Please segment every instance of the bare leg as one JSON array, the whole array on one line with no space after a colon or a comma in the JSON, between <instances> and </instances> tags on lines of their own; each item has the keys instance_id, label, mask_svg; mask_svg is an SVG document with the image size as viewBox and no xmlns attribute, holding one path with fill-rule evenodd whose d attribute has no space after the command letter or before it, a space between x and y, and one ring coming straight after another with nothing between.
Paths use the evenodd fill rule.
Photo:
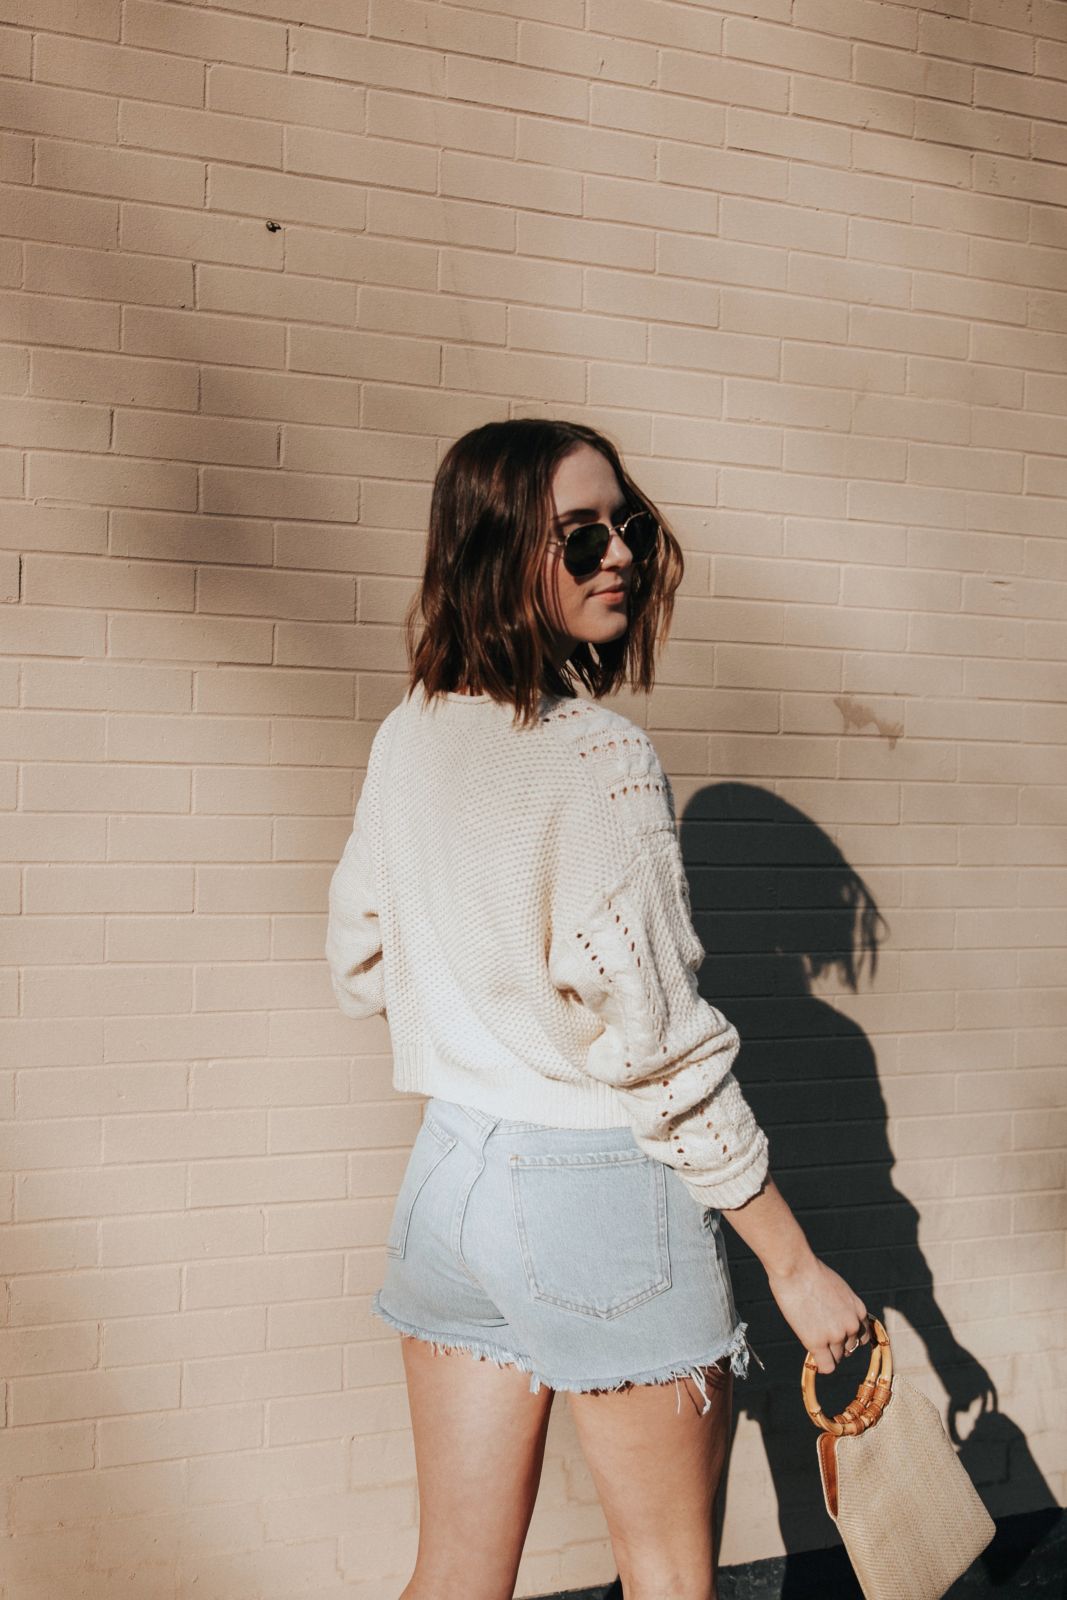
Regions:
<instances>
[{"instance_id":1,"label":"bare leg","mask_svg":"<svg viewBox=\"0 0 1067 1600\"><path fill-rule=\"evenodd\" d=\"M679 1415L675 1385L636 1385L624 1390L568 1395L581 1445L607 1520L626 1600L715 1600L717 1557L714 1541L714 1510L727 1452L732 1401L732 1374L728 1359L705 1370L711 1410L701 1417L702 1400L692 1381L678 1380L682 1391Z\"/></svg>"},{"instance_id":2,"label":"bare leg","mask_svg":"<svg viewBox=\"0 0 1067 1600\"><path fill-rule=\"evenodd\" d=\"M536 1396L529 1392L529 1375L459 1351L438 1354L428 1342L403 1336L402 1345L414 1437L420 1508L417 1567L400 1600L441 1600L447 1596L463 1596L465 1600L512 1600L516 1576L539 1484L554 1390L543 1387Z\"/></svg>"}]
</instances>

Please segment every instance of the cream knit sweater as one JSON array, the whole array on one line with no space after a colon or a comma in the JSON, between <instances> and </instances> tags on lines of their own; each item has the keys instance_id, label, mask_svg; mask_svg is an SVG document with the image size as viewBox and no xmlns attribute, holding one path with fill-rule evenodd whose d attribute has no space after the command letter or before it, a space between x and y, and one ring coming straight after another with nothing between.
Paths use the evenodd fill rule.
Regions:
<instances>
[{"instance_id":1,"label":"cream knit sweater","mask_svg":"<svg viewBox=\"0 0 1067 1600\"><path fill-rule=\"evenodd\" d=\"M543 696L538 721L526 729L512 726L512 709L483 695L452 694L430 703L419 685L386 717L375 735L350 837L331 880L326 955L339 1008L354 1019L386 1014L393 1048L395 1088L467 1104L495 1116L572 1128L631 1125L638 1147L674 1169L701 1205L733 1209L757 1192L767 1171L767 1144L731 1069L741 1043L734 1025L698 993L696 974L705 952L694 929L669 780L642 728L594 700Z\"/></svg>"}]
</instances>

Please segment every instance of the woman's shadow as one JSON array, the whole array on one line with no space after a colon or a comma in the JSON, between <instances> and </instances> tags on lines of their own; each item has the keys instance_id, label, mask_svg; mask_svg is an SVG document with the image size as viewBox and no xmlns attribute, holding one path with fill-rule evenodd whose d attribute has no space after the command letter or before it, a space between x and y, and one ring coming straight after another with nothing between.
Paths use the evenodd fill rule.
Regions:
<instances>
[{"instance_id":1,"label":"woman's shadow","mask_svg":"<svg viewBox=\"0 0 1067 1600\"><path fill-rule=\"evenodd\" d=\"M819 977L836 973L840 986L858 993L865 965L876 972L880 936L888 927L867 887L823 829L791 804L757 786L727 781L701 789L685 809L680 832L695 925L707 953L699 978L701 991L736 1023L744 1044L737 1065L747 1098L770 1139L774 1175L820 1258L841 1274L889 1329L899 1366L927 1360L947 1393L949 1433L992 1516L1056 1506L1020 1430L998 1409L995 1386L979 1361L956 1339L937 1298L931 1269L918 1237L919 1212L891 1180L894 1161L874 1050L860 1026L812 992ZM748 1379L735 1384L735 1421L745 1414L759 1425L776 1495L778 1521L785 1550L782 1600L816 1593L803 1553L841 1543L823 1503L815 1451L816 1435L799 1395L802 1352L770 1296L759 1262L726 1227L735 1296L763 1370L753 1360ZM819 1383L820 1400L830 1415L847 1403L867 1369L867 1348ZM983 1557L986 1580L997 1586L1026 1558L1016 1537L1010 1548L995 1540ZM915 1113L952 1113L931 1065L916 1083ZM923 1199L951 1198L953 1163L927 1161ZM835 1595L859 1594L845 1568ZM957 1431L957 1418L978 1405L978 1421ZM948 1207L942 1239L954 1238ZM1001 1298L991 1314L1010 1320Z\"/></svg>"}]
</instances>

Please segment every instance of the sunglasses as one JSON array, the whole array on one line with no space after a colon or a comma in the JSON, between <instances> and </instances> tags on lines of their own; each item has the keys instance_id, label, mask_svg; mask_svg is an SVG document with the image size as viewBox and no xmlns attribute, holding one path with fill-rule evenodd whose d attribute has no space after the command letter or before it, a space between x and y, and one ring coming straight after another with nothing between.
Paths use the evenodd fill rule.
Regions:
<instances>
[{"instance_id":1,"label":"sunglasses","mask_svg":"<svg viewBox=\"0 0 1067 1600\"><path fill-rule=\"evenodd\" d=\"M651 513L639 509L620 524L612 527L602 523L583 525L572 530L565 540L554 539L549 542L563 546L563 560L567 569L573 576L581 578L592 575L600 566L611 542L613 532L618 533L630 551L635 562L643 561L651 555L658 542L660 526Z\"/></svg>"}]
</instances>

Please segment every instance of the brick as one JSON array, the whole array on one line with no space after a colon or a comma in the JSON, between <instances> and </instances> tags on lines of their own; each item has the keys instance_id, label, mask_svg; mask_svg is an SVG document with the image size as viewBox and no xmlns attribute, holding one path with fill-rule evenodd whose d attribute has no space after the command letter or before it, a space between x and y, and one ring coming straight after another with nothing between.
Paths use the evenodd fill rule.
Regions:
<instances>
[{"instance_id":1,"label":"brick","mask_svg":"<svg viewBox=\"0 0 1067 1600\"><path fill-rule=\"evenodd\" d=\"M383 379L399 382L434 384L438 380L440 369L440 352L438 344L422 339L407 339L361 332L345 333L309 328L293 328L290 338L289 362L294 370Z\"/></svg>"},{"instance_id":2,"label":"brick","mask_svg":"<svg viewBox=\"0 0 1067 1600\"><path fill-rule=\"evenodd\" d=\"M831 211L841 211L862 216L878 216L897 221L909 221L911 213L911 188L907 183L887 178L869 176L859 172L834 172L829 169L810 166L790 167L788 198L792 204L803 206L818 206Z\"/></svg>"},{"instance_id":3,"label":"brick","mask_svg":"<svg viewBox=\"0 0 1067 1600\"><path fill-rule=\"evenodd\" d=\"M648 229L581 220L519 214L517 231L518 249L520 256L550 256L566 263L585 262L602 264L617 268L630 267L652 271L655 259L656 238ZM510 263L503 262L503 271L509 271Z\"/></svg>"},{"instance_id":4,"label":"brick","mask_svg":"<svg viewBox=\"0 0 1067 1600\"><path fill-rule=\"evenodd\" d=\"M721 324L723 328L747 333L787 337L803 328L806 338L831 342L844 342L848 332L848 307L797 295L778 295L727 287L722 291L721 310ZM852 308L853 314L864 308Z\"/></svg>"},{"instance_id":5,"label":"brick","mask_svg":"<svg viewBox=\"0 0 1067 1600\"><path fill-rule=\"evenodd\" d=\"M0 320L8 338L28 344L66 344L87 348L114 349L118 346L119 326L119 307L42 294L32 294L10 291L0 293Z\"/></svg>"},{"instance_id":6,"label":"brick","mask_svg":"<svg viewBox=\"0 0 1067 1600\"><path fill-rule=\"evenodd\" d=\"M851 307L850 312L849 338L851 342L881 350L898 350L913 351L922 355L938 355L962 358L968 354L968 330L966 325L948 318L904 313L873 307Z\"/></svg>"},{"instance_id":7,"label":"brick","mask_svg":"<svg viewBox=\"0 0 1067 1600\"><path fill-rule=\"evenodd\" d=\"M590 0L588 24L593 31L616 37L622 36L715 56L719 55L722 47L722 19L717 15L680 4L659 3L655 0Z\"/></svg>"},{"instance_id":8,"label":"brick","mask_svg":"<svg viewBox=\"0 0 1067 1600\"><path fill-rule=\"evenodd\" d=\"M940 230L856 217L851 220L849 231L850 253L863 259L946 272L965 273L968 269L968 241L956 234Z\"/></svg>"},{"instance_id":9,"label":"brick","mask_svg":"<svg viewBox=\"0 0 1067 1600\"><path fill-rule=\"evenodd\" d=\"M907 135L914 128L916 101L911 95L872 86L870 79L862 85L851 83L833 83L826 79L796 73L791 75L793 119L814 117L837 123ZM899 52L882 52L893 60Z\"/></svg>"},{"instance_id":10,"label":"brick","mask_svg":"<svg viewBox=\"0 0 1067 1600\"><path fill-rule=\"evenodd\" d=\"M787 172L784 162L729 150L710 150L691 144L664 142L660 146L660 177L665 183L684 184L722 194L737 193L775 200L786 198Z\"/></svg>"},{"instance_id":11,"label":"brick","mask_svg":"<svg viewBox=\"0 0 1067 1600\"><path fill-rule=\"evenodd\" d=\"M446 92L449 98L543 115L585 120L588 108L588 91L583 81L571 81L537 69L472 59L458 55L446 57Z\"/></svg>"},{"instance_id":12,"label":"brick","mask_svg":"<svg viewBox=\"0 0 1067 1600\"><path fill-rule=\"evenodd\" d=\"M769 377L778 374L782 348L776 339L668 325L652 325L649 331L649 360L654 365L665 367L692 368L710 372Z\"/></svg>"},{"instance_id":13,"label":"brick","mask_svg":"<svg viewBox=\"0 0 1067 1600\"><path fill-rule=\"evenodd\" d=\"M380 140L316 129L294 128L286 130L286 170L300 173L314 173L347 181L432 192L437 188L437 153L414 144L401 144L396 139Z\"/></svg>"},{"instance_id":14,"label":"brick","mask_svg":"<svg viewBox=\"0 0 1067 1600\"><path fill-rule=\"evenodd\" d=\"M136 406L155 406L180 410L194 410L197 404L198 378L196 368L175 362L143 360L129 355L108 355L40 349L32 352L31 389L37 395L68 399Z\"/></svg>"},{"instance_id":15,"label":"brick","mask_svg":"<svg viewBox=\"0 0 1067 1600\"><path fill-rule=\"evenodd\" d=\"M118 232L118 207L113 201L69 195L59 195L25 187L0 185L0 200L7 229L17 238L94 246L105 249L114 246Z\"/></svg>"},{"instance_id":16,"label":"brick","mask_svg":"<svg viewBox=\"0 0 1067 1600\"><path fill-rule=\"evenodd\" d=\"M942 56L966 63L989 65L1021 73L1034 71L1034 52L1033 41L1020 32L974 24L950 17L920 14L918 49L922 55Z\"/></svg>"},{"instance_id":17,"label":"brick","mask_svg":"<svg viewBox=\"0 0 1067 1600\"><path fill-rule=\"evenodd\" d=\"M20 1221L83 1216L94 1218L138 1212L179 1210L184 1207L185 1169L181 1164L154 1164L117 1170L101 1167L20 1175L16 1213ZM149 1288L159 1310L176 1310L178 1284L175 1268L141 1277L140 1283ZM52 1293L65 1295L64 1302L72 1314L68 1320L80 1320L76 1295L77 1278L48 1283ZM106 1277L101 1287L105 1293L109 1286ZM130 1308L130 1298L127 1293L124 1303ZM121 1280L115 1287L121 1295Z\"/></svg>"},{"instance_id":18,"label":"brick","mask_svg":"<svg viewBox=\"0 0 1067 1600\"><path fill-rule=\"evenodd\" d=\"M702 326L715 326L719 320L719 296L714 286L661 277L588 269L585 275L585 305L589 310L611 312L619 315L648 317L658 322L684 322Z\"/></svg>"},{"instance_id":19,"label":"brick","mask_svg":"<svg viewBox=\"0 0 1067 1600\"><path fill-rule=\"evenodd\" d=\"M723 27L722 55L832 78L849 80L851 43L846 39L832 39L823 33L801 29L791 23L786 26L760 20L732 16L726 18Z\"/></svg>"},{"instance_id":20,"label":"brick","mask_svg":"<svg viewBox=\"0 0 1067 1600\"><path fill-rule=\"evenodd\" d=\"M197 109L167 108L136 101L128 101L122 105L119 120L119 140L124 145L159 150L177 154L268 167L280 166L282 155L282 130L276 123Z\"/></svg>"},{"instance_id":21,"label":"brick","mask_svg":"<svg viewBox=\"0 0 1067 1600\"><path fill-rule=\"evenodd\" d=\"M261 1444L263 1428L262 1406L257 1403L196 1408L186 1400L184 1381L181 1409L159 1410L160 1415L139 1417L114 1415L102 1418L98 1428L99 1452L98 1467L105 1471L131 1463L168 1460L193 1461L233 1450L254 1449ZM145 1404L137 1408L146 1411L154 1409ZM194 1363L188 1370L197 1371Z\"/></svg>"},{"instance_id":22,"label":"brick","mask_svg":"<svg viewBox=\"0 0 1067 1600\"><path fill-rule=\"evenodd\" d=\"M579 141L568 125L523 116L518 121L517 153L521 161L565 168L577 171L652 180L656 178L656 143L651 137L626 132L589 128L584 128Z\"/></svg>"},{"instance_id":23,"label":"brick","mask_svg":"<svg viewBox=\"0 0 1067 1600\"><path fill-rule=\"evenodd\" d=\"M943 142L1027 157L1030 149L1030 129L1027 121L997 112L983 112L945 102L920 102L916 108L915 135L918 139ZM1041 152L1035 147L1034 154L1040 156Z\"/></svg>"},{"instance_id":24,"label":"brick","mask_svg":"<svg viewBox=\"0 0 1067 1600\"><path fill-rule=\"evenodd\" d=\"M221 462L252 466L269 466L278 460L278 429L270 423L244 420L223 420L216 417L182 417L149 412L118 411L115 416L114 450L121 455L195 462Z\"/></svg>"},{"instance_id":25,"label":"brick","mask_svg":"<svg viewBox=\"0 0 1067 1600\"><path fill-rule=\"evenodd\" d=\"M505 394L524 399L529 398L577 402L585 398L585 378L581 363L572 359L503 353L468 347L446 346L443 351L441 383L444 387L490 394Z\"/></svg>"},{"instance_id":26,"label":"brick","mask_svg":"<svg viewBox=\"0 0 1067 1600\"><path fill-rule=\"evenodd\" d=\"M76 135L79 140L105 144L114 143L117 131L117 102L109 96L84 93L76 90L7 80L4 92L4 122L7 127L32 134L49 135L61 138Z\"/></svg>"},{"instance_id":27,"label":"brick","mask_svg":"<svg viewBox=\"0 0 1067 1600\"><path fill-rule=\"evenodd\" d=\"M367 230L380 234L395 235L407 240L437 241L454 246L470 245L509 251L515 248L516 225L513 213L503 208L473 204L455 199L372 191L368 197Z\"/></svg>"},{"instance_id":28,"label":"brick","mask_svg":"<svg viewBox=\"0 0 1067 1600\"><path fill-rule=\"evenodd\" d=\"M510 302L527 302L536 307L549 306L579 308L582 297L582 274L578 266L526 260L481 251L441 250L440 271L440 289L451 293L487 298L491 295Z\"/></svg>"},{"instance_id":29,"label":"brick","mask_svg":"<svg viewBox=\"0 0 1067 1600\"><path fill-rule=\"evenodd\" d=\"M579 174L563 172L529 163L518 164L491 158L445 151L441 158L441 192L446 195L512 207L520 205L527 210L579 215L582 203L582 181Z\"/></svg>"},{"instance_id":30,"label":"brick","mask_svg":"<svg viewBox=\"0 0 1067 1600\"><path fill-rule=\"evenodd\" d=\"M358 514L358 492L355 480L284 472L258 472L219 467L208 467L203 470L203 506L206 511L229 514L262 515L328 521L355 522Z\"/></svg>"},{"instance_id":31,"label":"brick","mask_svg":"<svg viewBox=\"0 0 1067 1600\"><path fill-rule=\"evenodd\" d=\"M443 57L437 53L373 40L349 38L317 29L299 30L293 36L290 71L300 74L351 81L361 85L403 90L427 96L442 96L445 92L445 71ZM473 94L461 97L480 102L485 97Z\"/></svg>"},{"instance_id":32,"label":"brick","mask_svg":"<svg viewBox=\"0 0 1067 1600\"><path fill-rule=\"evenodd\" d=\"M366 114L366 93L355 85L335 85L322 81L312 81L290 74L262 71L212 62L207 69L207 103L210 110L261 119L266 110L285 127L294 124L330 128L343 132L359 133L364 130Z\"/></svg>"},{"instance_id":33,"label":"brick","mask_svg":"<svg viewBox=\"0 0 1067 1600\"><path fill-rule=\"evenodd\" d=\"M987 107L1054 121L1067 121L1067 108L1062 91L1055 83L1027 75L978 67L974 76L974 103L976 107Z\"/></svg>"},{"instance_id":34,"label":"brick","mask_svg":"<svg viewBox=\"0 0 1067 1600\"><path fill-rule=\"evenodd\" d=\"M365 426L389 431L440 434L454 437L487 421L505 418L509 414L506 400L480 395L474 399L470 394L453 391L408 389L400 386L367 384L364 389L363 418Z\"/></svg>"},{"instance_id":35,"label":"brick","mask_svg":"<svg viewBox=\"0 0 1067 1600\"><path fill-rule=\"evenodd\" d=\"M270 233L261 218L254 221L190 211L167 210L159 206L123 205L121 220L121 243L127 250L150 254L184 257L192 260L262 267L281 266L284 246L280 233Z\"/></svg>"},{"instance_id":36,"label":"brick","mask_svg":"<svg viewBox=\"0 0 1067 1600\"><path fill-rule=\"evenodd\" d=\"M1021 240L1027 238L1029 209L1023 202L986 196L973 191L966 195L955 194L948 190L930 190L920 187L915 190L914 222L920 226L931 226L967 234ZM1039 238L1035 221L1035 237L1038 242L1049 242Z\"/></svg>"},{"instance_id":37,"label":"brick","mask_svg":"<svg viewBox=\"0 0 1067 1600\"><path fill-rule=\"evenodd\" d=\"M0 133L0 181L27 185L32 182L34 143L32 139L23 135Z\"/></svg>"},{"instance_id":38,"label":"brick","mask_svg":"<svg viewBox=\"0 0 1067 1600\"><path fill-rule=\"evenodd\" d=\"M809 212L795 205L785 205L742 197L724 196L721 207L721 232L724 238L778 249L795 248L842 256L847 252L848 224L845 218L828 213Z\"/></svg>"},{"instance_id":39,"label":"brick","mask_svg":"<svg viewBox=\"0 0 1067 1600\"><path fill-rule=\"evenodd\" d=\"M462 341L466 340L502 344L505 337L505 310L500 305L438 294L430 295L368 287L360 289L358 323L361 328ZM384 371L373 376L387 376Z\"/></svg>"},{"instance_id":40,"label":"brick","mask_svg":"<svg viewBox=\"0 0 1067 1600\"><path fill-rule=\"evenodd\" d=\"M187 305L192 301L193 279L191 264L148 256L138 256L115 252L76 249L69 245L40 244L27 246L25 284L26 289L88 298L146 304L177 306Z\"/></svg>"},{"instance_id":41,"label":"brick","mask_svg":"<svg viewBox=\"0 0 1067 1600\"><path fill-rule=\"evenodd\" d=\"M675 369L636 365L632 366L591 364L589 370L589 400L592 404L606 406L632 406L637 410L715 417L721 413L722 380L716 376L681 372Z\"/></svg>"},{"instance_id":42,"label":"brick","mask_svg":"<svg viewBox=\"0 0 1067 1600\"><path fill-rule=\"evenodd\" d=\"M33 36L29 33L6 27L0 27L0 70L5 76L29 78L32 72Z\"/></svg>"},{"instance_id":43,"label":"brick","mask_svg":"<svg viewBox=\"0 0 1067 1600\"><path fill-rule=\"evenodd\" d=\"M975 360L1062 373L1067 349L1067 338L1049 333L1018 329L976 325L973 330L972 356Z\"/></svg>"},{"instance_id":44,"label":"brick","mask_svg":"<svg viewBox=\"0 0 1067 1600\"><path fill-rule=\"evenodd\" d=\"M10 503L4 506L0 541L11 547L25 550L94 551L102 554L107 548L107 514L103 511L69 507L40 506ZM27 679L27 703L32 705L38 688ZM28 788L33 785L33 776L27 772L25 780Z\"/></svg>"},{"instance_id":45,"label":"brick","mask_svg":"<svg viewBox=\"0 0 1067 1600\"><path fill-rule=\"evenodd\" d=\"M348 184L286 174L276 174L236 167L210 165L209 170L208 204L212 210L260 216L281 221L299 221L335 227L363 228L367 201L362 190Z\"/></svg>"},{"instance_id":46,"label":"brick","mask_svg":"<svg viewBox=\"0 0 1067 1600\"><path fill-rule=\"evenodd\" d=\"M448 149L468 150L488 155L509 156L515 153L516 117L511 113L474 106L424 99L408 94L394 94L380 89L368 92L366 132L374 136L392 139L398 138Z\"/></svg>"},{"instance_id":47,"label":"brick","mask_svg":"<svg viewBox=\"0 0 1067 1600\"><path fill-rule=\"evenodd\" d=\"M585 355L608 360L640 361L644 358L647 335L642 325L615 317L601 317L515 306L508 313L508 343L511 348L570 355Z\"/></svg>"},{"instance_id":48,"label":"brick","mask_svg":"<svg viewBox=\"0 0 1067 1600\"><path fill-rule=\"evenodd\" d=\"M547 69L592 80L606 80L651 87L657 81L657 52L651 45L617 37L618 30L612 22L604 32L553 27L541 22L528 21L521 24L519 31L518 60L522 65Z\"/></svg>"},{"instance_id":49,"label":"brick","mask_svg":"<svg viewBox=\"0 0 1067 1600\"><path fill-rule=\"evenodd\" d=\"M12 1424L19 1426L112 1416L128 1411L157 1411L177 1407L180 1388L180 1371L176 1366L166 1367L157 1365L126 1374L122 1386L117 1386L109 1374L100 1372L17 1379L12 1382ZM55 1315L56 1311L46 1302L45 1315ZM90 1278L92 1274L80 1274L79 1278Z\"/></svg>"},{"instance_id":50,"label":"brick","mask_svg":"<svg viewBox=\"0 0 1067 1600\"><path fill-rule=\"evenodd\" d=\"M515 60L517 28L514 21L488 10L472 14L466 9L419 0L377 0L371 12L369 34L374 37L435 50L452 50L497 61Z\"/></svg>"},{"instance_id":51,"label":"brick","mask_svg":"<svg viewBox=\"0 0 1067 1600\"><path fill-rule=\"evenodd\" d=\"M98 504L190 509L197 504L196 469L190 465L114 459L66 452L32 454L28 462L28 490L31 495Z\"/></svg>"},{"instance_id":52,"label":"brick","mask_svg":"<svg viewBox=\"0 0 1067 1600\"><path fill-rule=\"evenodd\" d=\"M252 314L288 321L310 321L350 325L355 317L356 292L353 286L295 274L230 268L218 265L203 265L197 268L197 305L204 310Z\"/></svg>"},{"instance_id":53,"label":"brick","mask_svg":"<svg viewBox=\"0 0 1067 1600\"><path fill-rule=\"evenodd\" d=\"M91 0L90 4L82 0L58 0L3 0L0 12L3 20L25 27L109 39L118 39L120 30L120 0Z\"/></svg>"},{"instance_id":54,"label":"brick","mask_svg":"<svg viewBox=\"0 0 1067 1600\"><path fill-rule=\"evenodd\" d=\"M649 227L704 234L716 231L717 206L715 196L693 189L590 175L585 184L585 215L590 218L629 223Z\"/></svg>"},{"instance_id":55,"label":"brick","mask_svg":"<svg viewBox=\"0 0 1067 1600\"><path fill-rule=\"evenodd\" d=\"M28 448L80 449L102 451L108 448L110 433L110 415L106 408L99 406L84 406L38 399L13 398L0 401L0 431L7 445Z\"/></svg>"},{"instance_id":56,"label":"brick","mask_svg":"<svg viewBox=\"0 0 1067 1600\"><path fill-rule=\"evenodd\" d=\"M223 316L201 311L177 311L130 307L123 314L123 348L137 355L159 356L258 367L280 367L284 364L285 344L284 329L281 325Z\"/></svg>"},{"instance_id":57,"label":"brick","mask_svg":"<svg viewBox=\"0 0 1067 1600\"><path fill-rule=\"evenodd\" d=\"M980 152L974 156L974 186L978 191L1003 195L1060 206L1067 204L1067 174L1048 165Z\"/></svg>"},{"instance_id":58,"label":"brick","mask_svg":"<svg viewBox=\"0 0 1067 1600\"><path fill-rule=\"evenodd\" d=\"M434 289L437 285L437 251L428 246L392 240L378 240L339 234L331 235L318 230L291 227L286 230L285 267L295 273L386 285L391 288Z\"/></svg>"},{"instance_id":59,"label":"brick","mask_svg":"<svg viewBox=\"0 0 1067 1600\"><path fill-rule=\"evenodd\" d=\"M37 38L35 76L41 81L75 87L91 84L96 91L167 104L198 106L203 103L204 69L201 64L182 57L135 49L128 46L96 43L46 32Z\"/></svg>"},{"instance_id":60,"label":"brick","mask_svg":"<svg viewBox=\"0 0 1067 1600\"><path fill-rule=\"evenodd\" d=\"M846 128L831 127L824 123L807 121L795 116L778 116L740 107L732 107L726 118L726 144L730 147L842 167L850 164L850 136Z\"/></svg>"},{"instance_id":61,"label":"brick","mask_svg":"<svg viewBox=\"0 0 1067 1600\"><path fill-rule=\"evenodd\" d=\"M726 113L702 100L663 95L659 92L596 83L590 88L592 124L664 138L716 146L723 144Z\"/></svg>"},{"instance_id":62,"label":"brick","mask_svg":"<svg viewBox=\"0 0 1067 1600\"><path fill-rule=\"evenodd\" d=\"M124 40L133 45L190 56L207 61L230 61L252 66L285 70L287 54L286 28L280 23L223 15L214 15L202 6L177 12L170 3L155 3L151 0L126 0L124 15Z\"/></svg>"},{"instance_id":63,"label":"brick","mask_svg":"<svg viewBox=\"0 0 1067 1600\"><path fill-rule=\"evenodd\" d=\"M742 104L765 110L785 112L789 110L789 77L784 73L769 73L761 67L754 67L718 54L706 55L663 48L660 53L659 85L662 90L721 102L728 106Z\"/></svg>"},{"instance_id":64,"label":"brick","mask_svg":"<svg viewBox=\"0 0 1067 1600\"><path fill-rule=\"evenodd\" d=\"M358 424L360 398L357 386L346 380L307 376L295 373L273 373L217 368L204 370L202 381L201 410L207 414L354 425Z\"/></svg>"},{"instance_id":65,"label":"brick","mask_svg":"<svg viewBox=\"0 0 1067 1600\"><path fill-rule=\"evenodd\" d=\"M38 141L36 180L43 188L76 190L128 199L199 207L203 204L204 168L202 163L173 157L115 148L97 149L69 142ZM92 244L92 240L80 240L79 243Z\"/></svg>"},{"instance_id":66,"label":"brick","mask_svg":"<svg viewBox=\"0 0 1067 1600\"><path fill-rule=\"evenodd\" d=\"M797 0L790 19L793 24L831 35L870 40L903 49L915 50L917 36L916 18L906 15L899 18L885 15L883 8L872 0L860 0L854 10L842 0Z\"/></svg>"}]
</instances>

